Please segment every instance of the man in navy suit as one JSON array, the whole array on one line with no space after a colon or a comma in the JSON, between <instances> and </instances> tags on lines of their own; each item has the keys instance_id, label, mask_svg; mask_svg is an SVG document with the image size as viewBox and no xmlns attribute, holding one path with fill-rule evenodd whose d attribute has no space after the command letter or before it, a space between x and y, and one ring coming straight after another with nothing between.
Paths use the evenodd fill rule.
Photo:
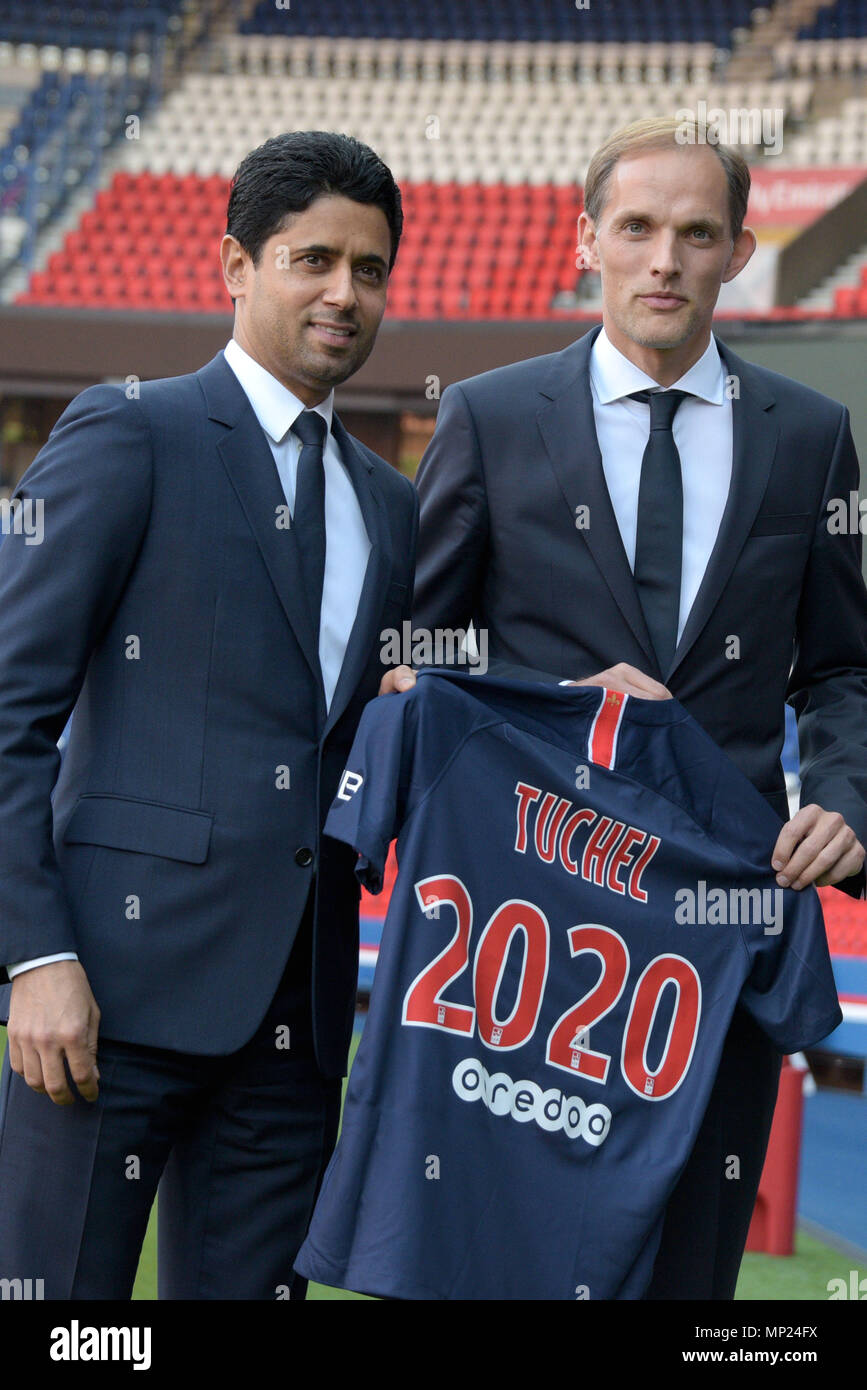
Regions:
<instances>
[{"instance_id":1,"label":"man in navy suit","mask_svg":"<svg viewBox=\"0 0 867 1390\"><path fill-rule=\"evenodd\" d=\"M867 608L858 533L833 534L828 505L858 489L858 466L845 408L799 384L744 362L711 334L712 317L721 284L737 276L754 251L755 237L744 225L750 175L743 158L668 120L640 122L613 135L590 161L579 231L585 263L602 274L603 326L561 352L502 368L448 387L418 477L421 513L414 623L418 628L484 629L491 666L503 673L614 686L643 698L677 697L763 794L784 822L771 860L781 885L831 884L860 895L867 830ZM732 1298L762 1165L777 1088L780 1057L740 1011L730 1031L717 1082L693 1156L670 1203L648 1298ZM790 821L781 762L786 699L798 713L802 761L802 808Z\"/></svg>"},{"instance_id":2,"label":"man in navy suit","mask_svg":"<svg viewBox=\"0 0 867 1390\"><path fill-rule=\"evenodd\" d=\"M46 1299L129 1298L156 1184L160 1183L160 1297L262 1299L305 1296L292 1267L334 1139L354 1011L359 901L353 853L320 833L365 702L398 682L381 668L379 634L409 616L417 522L416 494L407 480L345 431L333 409L333 388L361 367L374 345L402 227L400 194L386 166L365 146L344 136L306 131L277 137L246 156L234 177L221 253L224 279L235 306L234 338L196 374L123 388L96 385L73 400L16 491L21 498L44 499L43 544L8 536L0 558L0 957L12 981L0 1137L0 1278L43 1278ZM73 708L68 748L58 775L57 740Z\"/></svg>"}]
</instances>

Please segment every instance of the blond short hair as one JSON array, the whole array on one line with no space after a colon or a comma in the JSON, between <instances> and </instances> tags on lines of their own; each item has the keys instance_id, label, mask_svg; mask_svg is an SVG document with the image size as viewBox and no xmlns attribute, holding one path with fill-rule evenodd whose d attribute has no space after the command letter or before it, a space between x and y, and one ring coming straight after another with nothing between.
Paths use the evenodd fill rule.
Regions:
<instances>
[{"instance_id":1,"label":"blond short hair","mask_svg":"<svg viewBox=\"0 0 867 1390\"><path fill-rule=\"evenodd\" d=\"M747 162L737 150L709 140L706 128L697 121L682 121L670 116L636 121L614 132L593 155L586 176L584 190L584 208L592 221L597 224L607 197L611 174L619 160L642 151L682 146L693 143L708 143L720 160L726 175L729 197L729 210L732 238L736 240L742 230L747 208L751 180Z\"/></svg>"}]
</instances>

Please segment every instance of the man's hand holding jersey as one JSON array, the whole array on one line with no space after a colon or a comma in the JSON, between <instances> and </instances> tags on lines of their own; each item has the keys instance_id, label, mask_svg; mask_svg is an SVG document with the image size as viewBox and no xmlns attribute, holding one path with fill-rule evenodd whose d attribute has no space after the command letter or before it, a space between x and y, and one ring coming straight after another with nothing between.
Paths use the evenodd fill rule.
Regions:
<instances>
[{"instance_id":1,"label":"man's hand holding jersey","mask_svg":"<svg viewBox=\"0 0 867 1390\"><path fill-rule=\"evenodd\" d=\"M783 827L772 855L772 866L777 874L777 881L780 886L801 889L811 884L818 886L832 885L859 873L864 863L865 850L839 812L827 811L814 803L800 809Z\"/></svg>"}]
</instances>

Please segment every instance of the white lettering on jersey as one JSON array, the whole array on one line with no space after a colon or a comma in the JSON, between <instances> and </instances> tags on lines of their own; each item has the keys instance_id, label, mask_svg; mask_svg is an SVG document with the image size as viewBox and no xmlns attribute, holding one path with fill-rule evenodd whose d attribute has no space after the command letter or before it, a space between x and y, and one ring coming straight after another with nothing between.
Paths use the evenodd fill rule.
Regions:
<instances>
[{"instance_id":1,"label":"white lettering on jersey","mask_svg":"<svg viewBox=\"0 0 867 1390\"><path fill-rule=\"evenodd\" d=\"M608 1134L612 1118L610 1110L600 1102L588 1103L576 1096L568 1097L556 1087L544 1090L531 1080L513 1080L504 1072L489 1074L481 1063L471 1057L455 1066L452 1077L453 1089L459 1098L469 1102L480 1100L492 1114L510 1116L520 1124L532 1120L542 1129L552 1133L562 1129L569 1138L581 1138L594 1147L601 1146Z\"/></svg>"},{"instance_id":2,"label":"white lettering on jersey","mask_svg":"<svg viewBox=\"0 0 867 1390\"><path fill-rule=\"evenodd\" d=\"M358 791L363 784L364 778L359 774L346 769L343 774L337 794L337 798L348 802L354 794Z\"/></svg>"}]
</instances>

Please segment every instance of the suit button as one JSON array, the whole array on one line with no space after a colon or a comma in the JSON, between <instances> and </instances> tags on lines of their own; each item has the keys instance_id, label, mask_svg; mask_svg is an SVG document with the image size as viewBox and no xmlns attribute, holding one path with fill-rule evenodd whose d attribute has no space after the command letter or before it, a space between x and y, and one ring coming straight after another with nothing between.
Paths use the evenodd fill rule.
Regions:
<instances>
[{"instance_id":1,"label":"suit button","mask_svg":"<svg viewBox=\"0 0 867 1390\"><path fill-rule=\"evenodd\" d=\"M314 856L312 850L307 847L302 847L297 849L294 856L296 864L302 867L309 867L313 862Z\"/></svg>"}]
</instances>

